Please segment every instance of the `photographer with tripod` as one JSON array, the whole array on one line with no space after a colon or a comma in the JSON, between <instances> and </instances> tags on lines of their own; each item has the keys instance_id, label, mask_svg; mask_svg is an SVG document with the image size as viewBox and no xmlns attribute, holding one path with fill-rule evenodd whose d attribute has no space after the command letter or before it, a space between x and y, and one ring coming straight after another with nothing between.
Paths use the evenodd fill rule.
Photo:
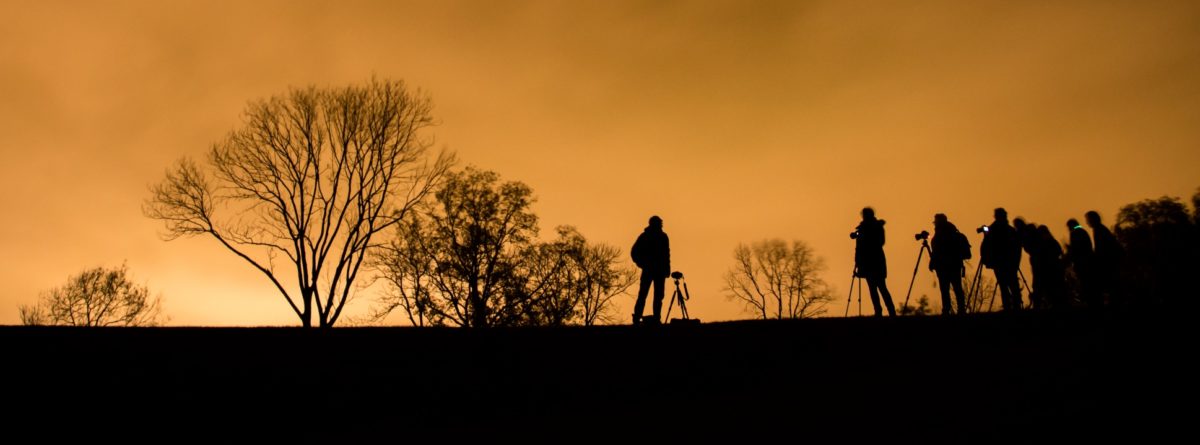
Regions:
<instances>
[{"instance_id":1,"label":"photographer with tripod","mask_svg":"<svg viewBox=\"0 0 1200 445\"><path fill-rule=\"evenodd\" d=\"M970 244L965 235L958 230L955 225L949 222L946 214L938 213L934 217L935 233L931 242L929 269L935 271L938 279L942 302L942 315L948 315L952 313L952 307L948 291L953 287L958 305L958 314L966 314L966 299L962 284L962 279L965 273L963 261L971 258ZM923 232L919 235L928 236L928 232Z\"/></svg>"},{"instance_id":2,"label":"photographer with tripod","mask_svg":"<svg viewBox=\"0 0 1200 445\"><path fill-rule=\"evenodd\" d=\"M643 323L649 325L657 325L661 323L661 307L665 294L665 280L671 272L669 240L662 228L663 222L659 216L652 216L649 220L649 224L639 236L631 250L631 258L637 266L642 269L637 297L632 318L634 326ZM652 310L653 316L644 318L642 316L647 295L652 283L654 287L654 293Z\"/></svg>"},{"instance_id":3,"label":"photographer with tripod","mask_svg":"<svg viewBox=\"0 0 1200 445\"><path fill-rule=\"evenodd\" d=\"M1003 310L1007 312L1016 311L1022 308L1021 288L1018 278L1021 256L1021 243L1016 231L1009 223L1007 213L1004 208L995 208L994 213L994 220L991 225L980 227L979 231L985 235L981 245L981 265L993 270L995 277L1000 289Z\"/></svg>"},{"instance_id":4,"label":"photographer with tripod","mask_svg":"<svg viewBox=\"0 0 1200 445\"><path fill-rule=\"evenodd\" d=\"M862 221L849 236L856 240L855 259L857 277L865 278L876 316L882 316L882 308L880 302L881 293L889 315L895 317L895 308L889 291L886 285L887 268L885 255L883 249L885 242L884 220L876 219L874 211L871 207L866 207L861 210Z\"/></svg>"}]
</instances>

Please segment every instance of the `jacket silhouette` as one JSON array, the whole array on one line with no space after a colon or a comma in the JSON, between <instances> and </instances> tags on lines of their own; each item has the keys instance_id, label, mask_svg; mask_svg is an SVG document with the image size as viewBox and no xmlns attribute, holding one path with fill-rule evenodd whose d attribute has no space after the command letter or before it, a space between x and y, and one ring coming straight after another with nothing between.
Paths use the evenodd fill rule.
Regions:
<instances>
[{"instance_id":1,"label":"jacket silhouette","mask_svg":"<svg viewBox=\"0 0 1200 445\"><path fill-rule=\"evenodd\" d=\"M856 227L855 235L856 243L855 255L856 275L866 280L876 316L882 316L882 308L880 300L880 293L890 316L895 316L895 308L889 291L886 286L887 266L883 248L885 241L884 220L876 219L873 209L868 207L862 210L863 221Z\"/></svg>"},{"instance_id":2,"label":"jacket silhouette","mask_svg":"<svg viewBox=\"0 0 1200 445\"><path fill-rule=\"evenodd\" d=\"M653 216L649 219L649 224L638 237L631 250L631 257L635 264L642 270L639 284L638 295L635 305L633 316L633 323L638 324L644 321L650 324L656 324L660 322L661 305L665 295L665 279L671 273L669 241L667 234L662 230L662 219L657 216ZM654 288L653 316L644 320L642 316L647 295L651 284Z\"/></svg>"},{"instance_id":3,"label":"jacket silhouette","mask_svg":"<svg viewBox=\"0 0 1200 445\"><path fill-rule=\"evenodd\" d=\"M939 288L942 299L942 314L950 314L952 308L949 292L952 287L954 289L959 314L966 314L966 300L962 285L962 279L964 272L963 261L970 258L970 245L965 235L960 232L954 224L950 223L944 214L937 214L934 221L935 227L935 233L930 243L931 247L929 266L930 270L935 271L939 282Z\"/></svg>"},{"instance_id":4,"label":"jacket silhouette","mask_svg":"<svg viewBox=\"0 0 1200 445\"><path fill-rule=\"evenodd\" d=\"M1067 257L1078 281L1079 287L1079 296L1088 306L1095 307L1100 305L1100 296L1096 286L1095 256L1090 235L1075 219L1071 219L1066 223L1070 231L1069 242L1067 249Z\"/></svg>"},{"instance_id":5,"label":"jacket silhouette","mask_svg":"<svg viewBox=\"0 0 1200 445\"><path fill-rule=\"evenodd\" d=\"M855 255L855 263L860 277L867 278L875 277L886 278L887 274L886 260L883 248L885 243L884 220L876 219L872 216L869 220L865 218L856 228L857 233Z\"/></svg>"},{"instance_id":6,"label":"jacket silhouette","mask_svg":"<svg viewBox=\"0 0 1200 445\"><path fill-rule=\"evenodd\" d=\"M1018 278L1021 256L1021 242L1015 229L1009 224L1006 210L1002 208L996 208L994 214L995 219L986 232L981 245L980 259L983 265L993 270L1001 293L1003 309L1007 311L1019 310L1022 306L1020 285Z\"/></svg>"},{"instance_id":7,"label":"jacket silhouette","mask_svg":"<svg viewBox=\"0 0 1200 445\"><path fill-rule=\"evenodd\" d=\"M1121 271L1120 266L1124 253L1124 249L1109 229L1101 221L1099 213L1095 211L1089 211L1085 216L1087 223L1092 230L1094 245L1094 258L1097 283L1097 290L1100 294L1098 298L1102 299L1107 297L1109 304L1120 304L1121 296L1119 291Z\"/></svg>"},{"instance_id":8,"label":"jacket silhouette","mask_svg":"<svg viewBox=\"0 0 1200 445\"><path fill-rule=\"evenodd\" d=\"M1031 294L1031 303L1036 308L1063 308L1067 306L1065 275L1064 253L1062 247L1046 225L1038 225L1035 231L1030 252L1030 261L1033 274L1033 290Z\"/></svg>"}]
</instances>

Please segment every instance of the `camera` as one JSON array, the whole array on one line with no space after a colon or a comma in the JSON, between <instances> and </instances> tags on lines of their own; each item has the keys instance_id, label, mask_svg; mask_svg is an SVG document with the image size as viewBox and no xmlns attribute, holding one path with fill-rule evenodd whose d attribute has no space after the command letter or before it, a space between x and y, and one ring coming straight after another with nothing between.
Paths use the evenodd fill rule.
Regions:
<instances>
[{"instance_id":1,"label":"camera","mask_svg":"<svg viewBox=\"0 0 1200 445\"><path fill-rule=\"evenodd\" d=\"M928 239L929 235L929 232L924 230L919 233L915 235L914 236L915 240L924 240Z\"/></svg>"},{"instance_id":2,"label":"camera","mask_svg":"<svg viewBox=\"0 0 1200 445\"><path fill-rule=\"evenodd\" d=\"M677 280L684 278L682 272L678 271L673 271L670 276L674 279Z\"/></svg>"},{"instance_id":3,"label":"camera","mask_svg":"<svg viewBox=\"0 0 1200 445\"><path fill-rule=\"evenodd\" d=\"M990 228L986 225L983 225L976 229L977 234L978 233L985 233L989 232Z\"/></svg>"},{"instance_id":4,"label":"camera","mask_svg":"<svg viewBox=\"0 0 1200 445\"><path fill-rule=\"evenodd\" d=\"M856 231L850 233L850 238L852 239L856 239L859 237L860 233L860 232L856 230Z\"/></svg>"}]
</instances>

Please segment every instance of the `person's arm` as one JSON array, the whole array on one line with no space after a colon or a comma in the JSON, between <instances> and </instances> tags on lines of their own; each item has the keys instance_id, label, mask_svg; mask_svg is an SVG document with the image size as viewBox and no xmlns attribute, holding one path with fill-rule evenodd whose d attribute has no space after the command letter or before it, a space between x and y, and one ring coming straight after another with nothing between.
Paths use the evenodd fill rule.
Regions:
<instances>
[{"instance_id":1,"label":"person's arm","mask_svg":"<svg viewBox=\"0 0 1200 445\"><path fill-rule=\"evenodd\" d=\"M669 238L664 232L664 250L667 268L666 273L669 275L672 271L670 253Z\"/></svg>"},{"instance_id":2,"label":"person's arm","mask_svg":"<svg viewBox=\"0 0 1200 445\"><path fill-rule=\"evenodd\" d=\"M930 244L928 264L929 271L935 271L935 255L933 247L935 244L931 238L929 245Z\"/></svg>"}]
</instances>

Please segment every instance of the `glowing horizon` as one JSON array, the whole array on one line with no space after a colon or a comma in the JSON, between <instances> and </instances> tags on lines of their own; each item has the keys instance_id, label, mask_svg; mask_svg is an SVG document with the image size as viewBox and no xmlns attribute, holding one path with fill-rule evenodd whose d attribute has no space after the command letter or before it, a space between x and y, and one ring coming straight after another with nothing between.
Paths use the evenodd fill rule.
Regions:
<instances>
[{"instance_id":1,"label":"glowing horizon","mask_svg":"<svg viewBox=\"0 0 1200 445\"><path fill-rule=\"evenodd\" d=\"M171 3L129 1L114 3L5 3L0 9L12 22L0 31L0 145L3 149L0 245L5 245L0 279L11 284L0 296L0 324L18 324L17 308L87 267L128 263L132 275L161 295L172 325L296 325L298 321L265 278L208 238L160 241L161 224L143 216L140 205L176 158L203 156L209 146L237 126L246 103L298 86L361 83L373 76L402 80L431 94L440 125L428 132L463 161L533 187L543 236L560 224L575 225L588 239L628 249L650 215L660 215L671 238L673 265L688 276L691 314L708 322L751 317L721 294L735 245L770 238L805 240L828 262L824 277L836 290L827 314L841 316L853 257L852 231L863 206L871 205L888 224L889 287L900 304L918 251L911 238L941 212L964 229L990 222L993 207L1049 226L1061 239L1067 219L1097 209L1111 226L1120 205L1165 195L1189 198L1200 184L1200 126L1194 111L1200 100L1200 3L985 3L851 4L840 2L472 2L404 4L367 1L333 5L287 2ZM922 270L912 296L935 295L931 277ZM628 314L633 298L619 300L619 313ZM367 309L364 292L350 313Z\"/></svg>"}]
</instances>

